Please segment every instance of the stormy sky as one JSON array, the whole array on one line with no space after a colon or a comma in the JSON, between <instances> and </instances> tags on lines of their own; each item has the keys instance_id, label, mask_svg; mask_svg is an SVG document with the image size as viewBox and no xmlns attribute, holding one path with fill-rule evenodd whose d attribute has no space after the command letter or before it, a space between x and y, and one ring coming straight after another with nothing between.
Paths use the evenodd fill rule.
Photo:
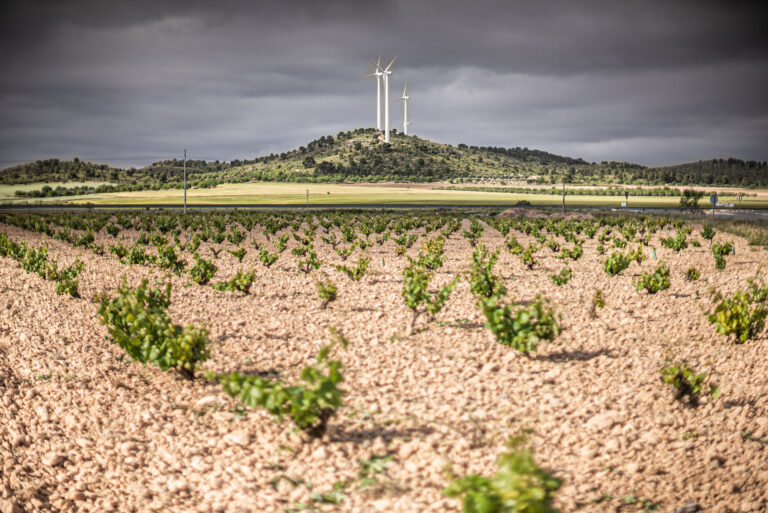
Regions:
<instances>
[{"instance_id":1,"label":"stormy sky","mask_svg":"<svg viewBox=\"0 0 768 513\"><path fill-rule=\"evenodd\" d=\"M536 148L593 161L623 160L653 165L719 157L768 160L768 10L750 3L697 1L429 1L411 0L368 2L357 0L203 1L5 0L0 11L0 165L37 158L81 156L125 166L140 166L161 157L179 156L186 146L191 158L231 160L290 150L322 135L375 124L375 81L366 78L372 59L398 56L391 82L391 126L401 129L402 105L398 100L404 79L409 83L411 133L441 142Z\"/></svg>"}]
</instances>

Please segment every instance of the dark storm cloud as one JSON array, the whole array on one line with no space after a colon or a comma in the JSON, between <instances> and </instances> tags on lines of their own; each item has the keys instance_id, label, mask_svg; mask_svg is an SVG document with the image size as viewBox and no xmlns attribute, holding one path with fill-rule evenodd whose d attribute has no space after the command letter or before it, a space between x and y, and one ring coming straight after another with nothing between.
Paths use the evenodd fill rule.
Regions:
<instances>
[{"instance_id":1,"label":"dark storm cloud","mask_svg":"<svg viewBox=\"0 0 768 513\"><path fill-rule=\"evenodd\" d=\"M79 155L105 157L178 154L185 146L197 157L226 159L248 157L293 148L317 136L375 123L375 82L364 80L370 58L398 55L391 94L398 97L404 79L410 82L412 131L420 136L455 143L534 147L594 160L627 160L653 164L719 156L768 159L768 103L763 87L768 77L768 41L763 23L768 12L745 3L685 2L477 2L428 1L371 2L345 1L301 2L107 2L102 0L69 2L35 1L3 4L0 22L0 56L4 68L0 80L0 160ZM392 101L392 126L400 128L401 103Z\"/></svg>"}]
</instances>

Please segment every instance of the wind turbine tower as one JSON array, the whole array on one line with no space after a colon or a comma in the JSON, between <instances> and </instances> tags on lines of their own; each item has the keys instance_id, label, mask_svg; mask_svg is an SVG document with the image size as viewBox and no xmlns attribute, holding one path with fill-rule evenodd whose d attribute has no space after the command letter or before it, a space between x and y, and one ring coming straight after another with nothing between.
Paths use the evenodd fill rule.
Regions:
<instances>
[{"instance_id":1,"label":"wind turbine tower","mask_svg":"<svg viewBox=\"0 0 768 513\"><path fill-rule=\"evenodd\" d=\"M395 56L384 69L377 65L377 67L381 72L383 76L385 94L384 119L384 126L385 142L390 143L389 114L389 78L392 73L390 69L396 59Z\"/></svg>"},{"instance_id":2,"label":"wind turbine tower","mask_svg":"<svg viewBox=\"0 0 768 513\"><path fill-rule=\"evenodd\" d=\"M368 77L376 77L377 89L376 112L376 129L380 131L381 129L381 81L383 74L380 68L380 56L378 60L374 65L375 70Z\"/></svg>"},{"instance_id":3,"label":"wind turbine tower","mask_svg":"<svg viewBox=\"0 0 768 513\"><path fill-rule=\"evenodd\" d=\"M408 101L411 97L407 95L407 82L406 80L403 90L402 94L400 98L403 102L403 134L408 136L408 128L409 124L408 117Z\"/></svg>"}]
</instances>

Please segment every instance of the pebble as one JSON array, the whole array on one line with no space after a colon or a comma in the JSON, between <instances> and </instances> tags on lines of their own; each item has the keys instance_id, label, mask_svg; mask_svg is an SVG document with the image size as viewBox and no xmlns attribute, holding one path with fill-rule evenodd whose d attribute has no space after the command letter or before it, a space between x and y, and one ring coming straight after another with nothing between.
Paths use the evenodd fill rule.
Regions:
<instances>
[{"instance_id":1,"label":"pebble","mask_svg":"<svg viewBox=\"0 0 768 513\"><path fill-rule=\"evenodd\" d=\"M215 395L210 395L212 396L207 396L202 398L195 402L195 408L202 408L208 405L213 404L219 403L220 401L219 397Z\"/></svg>"},{"instance_id":2,"label":"pebble","mask_svg":"<svg viewBox=\"0 0 768 513\"><path fill-rule=\"evenodd\" d=\"M587 421L586 426L587 428L598 431L606 430L612 427L616 423L620 421L621 415L615 412L608 412L595 415Z\"/></svg>"},{"instance_id":3,"label":"pebble","mask_svg":"<svg viewBox=\"0 0 768 513\"><path fill-rule=\"evenodd\" d=\"M44 406L40 406L36 408L35 407L35 411L42 422L48 422L49 420L49 414L47 408Z\"/></svg>"},{"instance_id":4,"label":"pebble","mask_svg":"<svg viewBox=\"0 0 768 513\"><path fill-rule=\"evenodd\" d=\"M328 452L325 446L320 446L312 452L311 457L315 460L323 460L327 459L328 455Z\"/></svg>"},{"instance_id":5,"label":"pebble","mask_svg":"<svg viewBox=\"0 0 768 513\"><path fill-rule=\"evenodd\" d=\"M42 463L46 465L51 467L59 465L63 460L63 456L55 452L47 452L42 458Z\"/></svg>"},{"instance_id":6,"label":"pebble","mask_svg":"<svg viewBox=\"0 0 768 513\"><path fill-rule=\"evenodd\" d=\"M675 513L695 513L701 509L701 507L699 504L692 501L688 501L683 505L675 508Z\"/></svg>"},{"instance_id":7,"label":"pebble","mask_svg":"<svg viewBox=\"0 0 768 513\"><path fill-rule=\"evenodd\" d=\"M0 499L0 513L24 513L21 507L16 501L9 499Z\"/></svg>"},{"instance_id":8,"label":"pebble","mask_svg":"<svg viewBox=\"0 0 768 513\"><path fill-rule=\"evenodd\" d=\"M189 484L185 480L180 478L176 479L171 478L167 482L167 487L170 493L176 493L188 490Z\"/></svg>"},{"instance_id":9,"label":"pebble","mask_svg":"<svg viewBox=\"0 0 768 513\"><path fill-rule=\"evenodd\" d=\"M245 446L250 443L250 433L245 430L237 430L224 435L223 440L229 445L234 445Z\"/></svg>"}]
</instances>

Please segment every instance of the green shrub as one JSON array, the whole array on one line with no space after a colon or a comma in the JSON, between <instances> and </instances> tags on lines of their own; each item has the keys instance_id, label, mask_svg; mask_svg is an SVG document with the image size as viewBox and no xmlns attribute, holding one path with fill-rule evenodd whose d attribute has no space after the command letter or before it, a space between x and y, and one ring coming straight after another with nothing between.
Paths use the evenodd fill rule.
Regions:
<instances>
[{"instance_id":1,"label":"green shrub","mask_svg":"<svg viewBox=\"0 0 768 513\"><path fill-rule=\"evenodd\" d=\"M346 261L349 256L354 252L356 248L356 244L352 244L346 247L340 246L337 248L335 250L342 260L342 261Z\"/></svg>"},{"instance_id":2,"label":"green shrub","mask_svg":"<svg viewBox=\"0 0 768 513\"><path fill-rule=\"evenodd\" d=\"M279 252L272 253L268 252L264 247L259 252L259 260L265 267L269 268L278 260L279 256Z\"/></svg>"},{"instance_id":3,"label":"green shrub","mask_svg":"<svg viewBox=\"0 0 768 513\"><path fill-rule=\"evenodd\" d=\"M768 287L754 279L749 279L747 291L737 291L731 297L725 298L719 293L713 294L713 302L717 303L714 309L708 316L709 322L715 324L716 330L719 334L729 337L733 336L736 343L743 343L759 334L763 329L768 311Z\"/></svg>"},{"instance_id":4,"label":"green shrub","mask_svg":"<svg viewBox=\"0 0 768 513\"><path fill-rule=\"evenodd\" d=\"M628 258L640 264L645 260L645 256L643 250L641 246L637 246L634 251L629 251L627 255Z\"/></svg>"},{"instance_id":5,"label":"green shrub","mask_svg":"<svg viewBox=\"0 0 768 513\"><path fill-rule=\"evenodd\" d=\"M108 246L108 251L119 259L122 260L128 253L127 248L123 245L123 241L121 240L115 244Z\"/></svg>"},{"instance_id":6,"label":"green shrub","mask_svg":"<svg viewBox=\"0 0 768 513\"><path fill-rule=\"evenodd\" d=\"M660 264L653 273L642 272L641 278L637 281L636 286L637 291L647 290L649 294L654 294L662 290L667 290L670 286L670 269L664 264Z\"/></svg>"},{"instance_id":7,"label":"green shrub","mask_svg":"<svg viewBox=\"0 0 768 513\"><path fill-rule=\"evenodd\" d=\"M701 235L704 239L711 241L714 237L717 234L711 225L704 224L702 228Z\"/></svg>"},{"instance_id":8,"label":"green shrub","mask_svg":"<svg viewBox=\"0 0 768 513\"><path fill-rule=\"evenodd\" d=\"M726 265L725 256L733 252L734 248L733 243L729 241L722 243L716 241L712 244L711 251L715 260L715 268L719 270L723 270Z\"/></svg>"},{"instance_id":9,"label":"green shrub","mask_svg":"<svg viewBox=\"0 0 768 513\"><path fill-rule=\"evenodd\" d=\"M233 244L238 245L244 241L246 237L245 233L240 231L237 226L232 226L229 234L227 234L227 240ZM242 257L237 258L241 263ZM233 254L233 256L238 256Z\"/></svg>"},{"instance_id":10,"label":"green shrub","mask_svg":"<svg viewBox=\"0 0 768 513\"><path fill-rule=\"evenodd\" d=\"M76 241L75 246L81 246L85 248L89 247L93 244L95 239L93 234L91 230L87 230L85 234L84 234Z\"/></svg>"},{"instance_id":11,"label":"green shrub","mask_svg":"<svg viewBox=\"0 0 768 513\"><path fill-rule=\"evenodd\" d=\"M369 256L366 254L361 254L358 259L357 263L355 267L350 267L343 265L336 266L337 271L342 272L354 281L358 281L363 278L367 270L370 260Z\"/></svg>"},{"instance_id":12,"label":"green shrub","mask_svg":"<svg viewBox=\"0 0 768 513\"><path fill-rule=\"evenodd\" d=\"M590 311L590 315L593 319L597 317L597 308L601 309L605 307L605 301L604 296L602 291L598 289L595 289L592 299L591 304Z\"/></svg>"},{"instance_id":13,"label":"green shrub","mask_svg":"<svg viewBox=\"0 0 768 513\"><path fill-rule=\"evenodd\" d=\"M329 303L334 302L337 298L337 289L335 284L328 280L326 281L316 281L316 288L319 296L321 300L321 304L320 308L325 309Z\"/></svg>"},{"instance_id":14,"label":"green shrub","mask_svg":"<svg viewBox=\"0 0 768 513\"><path fill-rule=\"evenodd\" d=\"M613 247L620 248L625 248L627 245L627 241L623 239L618 236L614 236L613 239Z\"/></svg>"},{"instance_id":15,"label":"green shrub","mask_svg":"<svg viewBox=\"0 0 768 513\"><path fill-rule=\"evenodd\" d=\"M444 252L444 248L445 238L441 235L425 242L423 249L415 260L408 257L410 263L419 266L423 267L428 271L435 271L443 265L445 259Z\"/></svg>"},{"instance_id":16,"label":"green shrub","mask_svg":"<svg viewBox=\"0 0 768 513\"><path fill-rule=\"evenodd\" d=\"M479 301L481 308L487 320L486 326L495 336L499 343L509 346L526 355L536 351L537 345L544 340L552 341L559 334L560 330L555 313L546 299L539 295L534 301L515 310L512 305L500 305L496 298Z\"/></svg>"},{"instance_id":17,"label":"green shrub","mask_svg":"<svg viewBox=\"0 0 768 513\"><path fill-rule=\"evenodd\" d=\"M284 252L287 247L287 242L289 238L289 234L284 234L286 235L281 236L278 241L276 245L276 249L278 253L280 253Z\"/></svg>"},{"instance_id":18,"label":"green shrub","mask_svg":"<svg viewBox=\"0 0 768 513\"><path fill-rule=\"evenodd\" d=\"M418 236L411 234L404 234L401 236L393 239L396 244L395 254L399 256L403 256L406 255L407 250L418 240Z\"/></svg>"},{"instance_id":19,"label":"green shrub","mask_svg":"<svg viewBox=\"0 0 768 513\"><path fill-rule=\"evenodd\" d=\"M484 230L483 226L475 219L471 219L469 232L468 230L463 231L462 236L468 240L471 247L475 247L481 236Z\"/></svg>"},{"instance_id":20,"label":"green shrub","mask_svg":"<svg viewBox=\"0 0 768 513\"><path fill-rule=\"evenodd\" d=\"M505 245L510 252L514 255L518 255L523 252L523 247L512 234L505 240Z\"/></svg>"},{"instance_id":21,"label":"green shrub","mask_svg":"<svg viewBox=\"0 0 768 513\"><path fill-rule=\"evenodd\" d=\"M520 252L519 257L522 263L526 266L528 270L532 270L536 263L534 255L538 249L535 243L530 243L524 250Z\"/></svg>"},{"instance_id":22,"label":"green shrub","mask_svg":"<svg viewBox=\"0 0 768 513\"><path fill-rule=\"evenodd\" d=\"M543 245L548 248L554 253L556 253L560 251L560 244L552 237L551 237L546 241L547 242Z\"/></svg>"},{"instance_id":23,"label":"green shrub","mask_svg":"<svg viewBox=\"0 0 768 513\"><path fill-rule=\"evenodd\" d=\"M105 227L105 231L114 238L118 237L117 236L120 232L121 231L119 227L112 223L110 223Z\"/></svg>"},{"instance_id":24,"label":"green shrub","mask_svg":"<svg viewBox=\"0 0 768 513\"><path fill-rule=\"evenodd\" d=\"M131 264L145 265L153 260L152 257L148 256L143 248L137 246L133 246L129 251L126 256L123 260L124 263Z\"/></svg>"},{"instance_id":25,"label":"green shrub","mask_svg":"<svg viewBox=\"0 0 768 513\"><path fill-rule=\"evenodd\" d=\"M79 284L77 279L63 279L56 281L55 292L60 295L68 294L73 297L79 297L78 286Z\"/></svg>"},{"instance_id":26,"label":"green shrub","mask_svg":"<svg viewBox=\"0 0 768 513\"><path fill-rule=\"evenodd\" d=\"M21 255L22 251L22 247L7 237L4 233L0 233L0 256L9 256L13 258L17 258Z\"/></svg>"},{"instance_id":27,"label":"green shrub","mask_svg":"<svg viewBox=\"0 0 768 513\"><path fill-rule=\"evenodd\" d=\"M332 247L331 248L335 250L337 245L339 244L339 242L335 234L336 233L332 233L327 237L321 237L321 240L325 243Z\"/></svg>"},{"instance_id":28,"label":"green shrub","mask_svg":"<svg viewBox=\"0 0 768 513\"><path fill-rule=\"evenodd\" d=\"M22 262L22 268L28 273L35 273L46 279L48 267L48 245L43 244L37 248L25 247L26 250Z\"/></svg>"},{"instance_id":29,"label":"green shrub","mask_svg":"<svg viewBox=\"0 0 768 513\"><path fill-rule=\"evenodd\" d=\"M472 258L472 268L469 277L470 290L475 297L488 299L500 297L506 295L506 289L501 278L493 274L493 269L499 256L499 249L491 253L484 245L479 244L473 253Z\"/></svg>"},{"instance_id":30,"label":"green shrub","mask_svg":"<svg viewBox=\"0 0 768 513\"><path fill-rule=\"evenodd\" d=\"M227 281L216 283L212 285L212 288L219 291L240 291L247 295L255 279L255 273L252 269L244 273L239 269L234 277Z\"/></svg>"},{"instance_id":31,"label":"green shrub","mask_svg":"<svg viewBox=\"0 0 768 513\"><path fill-rule=\"evenodd\" d=\"M687 399L689 405L694 407L698 405L700 395L706 390L707 395L713 398L720 397L720 387L716 384L710 382L708 373L698 373L683 360L677 364L669 365L659 370L662 375L662 381L667 384L671 385L676 389L675 398L681 402Z\"/></svg>"},{"instance_id":32,"label":"green shrub","mask_svg":"<svg viewBox=\"0 0 768 513\"><path fill-rule=\"evenodd\" d=\"M187 325L184 329L172 323L167 313L171 295L171 283L166 283L164 290L154 288L149 290L147 279L143 280L138 288L130 289L124 276L115 298L101 297L99 311L101 322L107 326L113 343L117 343L132 358L143 363L152 363L163 370L176 369L184 378L193 379L197 364L208 359L207 343L207 330Z\"/></svg>"},{"instance_id":33,"label":"green shrub","mask_svg":"<svg viewBox=\"0 0 768 513\"><path fill-rule=\"evenodd\" d=\"M181 275L186 265L186 261L180 259L176 251L175 247L169 244L158 248L158 265L163 269L172 271L178 275Z\"/></svg>"},{"instance_id":34,"label":"green shrub","mask_svg":"<svg viewBox=\"0 0 768 513\"><path fill-rule=\"evenodd\" d=\"M572 276L572 272L570 268L565 267L560 270L559 274L555 274L549 275L555 285L561 286L568 283Z\"/></svg>"},{"instance_id":35,"label":"green shrub","mask_svg":"<svg viewBox=\"0 0 768 513\"><path fill-rule=\"evenodd\" d=\"M312 270L316 270L321 267L322 263L315 252L311 243L307 246L301 246L306 250L304 254L305 258L299 260L298 265L298 269L302 272L309 274Z\"/></svg>"},{"instance_id":36,"label":"green shrub","mask_svg":"<svg viewBox=\"0 0 768 513\"><path fill-rule=\"evenodd\" d=\"M624 270L628 268L631 262L631 258L630 257L619 252L613 252L604 262L604 268L606 273L611 276L615 276L619 274Z\"/></svg>"},{"instance_id":37,"label":"green shrub","mask_svg":"<svg viewBox=\"0 0 768 513\"><path fill-rule=\"evenodd\" d=\"M561 480L539 467L533 459L533 451L529 448L520 448L526 439L517 437L509 441L509 452L502 454L497 461L498 469L494 475L489 478L475 474L460 478L453 476L450 484L443 492L444 496L461 498L464 513L557 513L552 503L555 494L562 484Z\"/></svg>"},{"instance_id":38,"label":"green shrub","mask_svg":"<svg viewBox=\"0 0 768 513\"><path fill-rule=\"evenodd\" d=\"M342 366L340 362L335 360L328 360L329 346L324 346L318 354L314 365L304 367L301 374L302 383L289 386L278 380L265 378L255 375L243 375L236 373L215 374L207 373L205 378L218 381L229 395L237 398L249 407L261 407L280 418L288 415L300 429L305 430L311 437L321 437L325 431L329 420L342 405L342 399L345 392L336 386L344 380L340 371Z\"/></svg>"},{"instance_id":39,"label":"green shrub","mask_svg":"<svg viewBox=\"0 0 768 513\"><path fill-rule=\"evenodd\" d=\"M406 337L411 335L417 319L420 314L427 313L432 316L438 313L444 306L459 278L454 279L446 285L441 287L435 292L429 292L428 287L434 274L417 265L412 264L404 270L402 295L405 300L406 306L412 311L412 316L406 328Z\"/></svg>"},{"instance_id":40,"label":"green shrub","mask_svg":"<svg viewBox=\"0 0 768 513\"><path fill-rule=\"evenodd\" d=\"M605 304L605 302L603 294L601 290L595 290L592 300L593 304L598 308L604 308Z\"/></svg>"},{"instance_id":41,"label":"green shrub","mask_svg":"<svg viewBox=\"0 0 768 513\"><path fill-rule=\"evenodd\" d=\"M694 266L690 266L685 272L686 278L690 281L695 281L699 279L700 277L700 273Z\"/></svg>"},{"instance_id":42,"label":"green shrub","mask_svg":"<svg viewBox=\"0 0 768 513\"><path fill-rule=\"evenodd\" d=\"M561 260L571 259L575 261L579 259L583 256L583 248L580 244L576 244L573 248L569 249L570 248L563 248L558 258L563 259Z\"/></svg>"},{"instance_id":43,"label":"green shrub","mask_svg":"<svg viewBox=\"0 0 768 513\"><path fill-rule=\"evenodd\" d=\"M676 233L676 235L673 239L672 237L666 238L660 238L660 241L663 246L674 251L678 252L688 247L687 239L687 235L686 231L681 230Z\"/></svg>"},{"instance_id":44,"label":"green shrub","mask_svg":"<svg viewBox=\"0 0 768 513\"><path fill-rule=\"evenodd\" d=\"M244 248L238 247L237 249L233 250L228 250L228 254L229 253L233 256L238 259L238 262L242 262L243 259L247 252L248 251Z\"/></svg>"},{"instance_id":45,"label":"green shrub","mask_svg":"<svg viewBox=\"0 0 768 513\"><path fill-rule=\"evenodd\" d=\"M217 271L217 267L210 261L206 260L198 254L194 252L195 265L190 268L189 273L192 281L201 285L207 284L213 277Z\"/></svg>"},{"instance_id":46,"label":"green shrub","mask_svg":"<svg viewBox=\"0 0 768 513\"><path fill-rule=\"evenodd\" d=\"M73 297L79 297L77 276L84 270L84 264L80 260L76 260L69 266L64 268L60 271L56 272L55 280L56 282L55 292L60 295L64 294L68 294Z\"/></svg>"}]
</instances>

